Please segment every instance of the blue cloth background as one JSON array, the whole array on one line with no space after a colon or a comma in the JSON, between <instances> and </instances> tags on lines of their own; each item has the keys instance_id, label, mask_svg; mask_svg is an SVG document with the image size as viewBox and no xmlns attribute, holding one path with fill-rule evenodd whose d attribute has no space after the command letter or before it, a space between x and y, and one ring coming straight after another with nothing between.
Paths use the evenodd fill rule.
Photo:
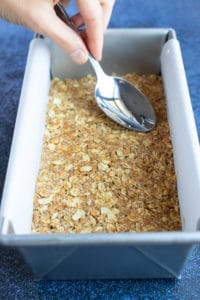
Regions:
<instances>
[{"instance_id":1,"label":"blue cloth background","mask_svg":"<svg viewBox=\"0 0 200 300\"><path fill-rule=\"evenodd\" d=\"M0 248L0 299L120 299L126 300L133 299L200 299L200 246L196 246L191 256L184 269L180 280L128 280L108 281L104 280L92 281L45 281L35 282L30 273L22 258L14 249ZM171 27L175 29L181 45L184 63L190 91L193 109L199 137L200 137L200 104L199 100L200 88L200 9L200 0L117 0L109 26L114 28L121 27ZM29 43L32 37L32 32L26 29L6 23L8 22L0 20L0 192L2 191L16 115ZM76 10L73 2L69 8L72 13Z\"/></svg>"}]
</instances>

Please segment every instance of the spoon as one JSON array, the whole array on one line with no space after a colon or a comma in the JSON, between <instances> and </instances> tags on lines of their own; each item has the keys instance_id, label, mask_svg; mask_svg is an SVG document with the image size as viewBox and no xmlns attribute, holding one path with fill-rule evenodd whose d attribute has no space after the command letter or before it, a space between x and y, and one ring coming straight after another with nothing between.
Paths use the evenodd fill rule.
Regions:
<instances>
[{"instance_id":1,"label":"spoon","mask_svg":"<svg viewBox=\"0 0 200 300\"><path fill-rule=\"evenodd\" d=\"M142 93L135 87L126 80L122 78L109 76L105 74L100 65L93 55L89 51L88 57L91 64L95 72L97 79L95 90L95 97L98 105L105 114L110 118L119 124L125 127L136 131L147 132L151 130L155 127L156 123L156 119L155 115L154 110L150 103L143 93ZM59 1L54 8L56 13L60 19L66 23L72 29L79 34L78 30L72 23L62 4Z\"/></svg>"}]
</instances>

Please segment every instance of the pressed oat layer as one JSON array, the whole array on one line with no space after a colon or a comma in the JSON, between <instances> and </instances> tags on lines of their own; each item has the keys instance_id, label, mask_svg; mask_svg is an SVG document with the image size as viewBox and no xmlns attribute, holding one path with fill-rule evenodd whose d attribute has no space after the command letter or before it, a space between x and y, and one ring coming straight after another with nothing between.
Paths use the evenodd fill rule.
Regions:
<instances>
[{"instance_id":1,"label":"pressed oat layer","mask_svg":"<svg viewBox=\"0 0 200 300\"><path fill-rule=\"evenodd\" d=\"M51 84L41 163L36 186L34 205L34 211L32 227L32 232L55 232L78 233L103 232L116 232L173 231L180 230L180 224L179 209L172 153L172 147L170 138L161 78L155 75L141 76L134 74L124 76L143 92L150 100L156 112L157 120L157 125L155 129L148 133L135 132L124 128L107 118L97 106L93 96L95 79L90 76L77 80L68 79L64 80L54 79Z\"/></svg>"}]
</instances>

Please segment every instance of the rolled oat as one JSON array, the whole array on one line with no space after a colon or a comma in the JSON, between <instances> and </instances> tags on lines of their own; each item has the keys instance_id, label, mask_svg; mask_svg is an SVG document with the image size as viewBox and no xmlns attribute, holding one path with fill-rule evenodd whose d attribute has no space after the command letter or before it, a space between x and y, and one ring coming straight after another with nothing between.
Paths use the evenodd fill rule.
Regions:
<instances>
[{"instance_id":1,"label":"rolled oat","mask_svg":"<svg viewBox=\"0 0 200 300\"><path fill-rule=\"evenodd\" d=\"M98 107L93 96L95 79L90 75L79 80L72 79L60 80L56 78L52 81L49 100L41 163L36 186L34 205L34 211L32 227L32 232L55 232L78 233L103 232L125 232L166 231L180 230L179 206L177 197L176 178L174 170L172 148L170 137L161 78L156 75L146 75L129 74L124 77L134 84L149 98L156 111L157 125L155 129L148 133L141 133L128 130L108 119Z\"/></svg>"}]
</instances>

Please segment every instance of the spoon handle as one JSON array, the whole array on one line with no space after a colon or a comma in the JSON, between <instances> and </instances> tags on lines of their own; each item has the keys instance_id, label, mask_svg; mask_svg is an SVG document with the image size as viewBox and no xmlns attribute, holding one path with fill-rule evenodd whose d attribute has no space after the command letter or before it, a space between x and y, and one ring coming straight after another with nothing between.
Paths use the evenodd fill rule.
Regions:
<instances>
[{"instance_id":1,"label":"spoon handle","mask_svg":"<svg viewBox=\"0 0 200 300\"><path fill-rule=\"evenodd\" d=\"M67 25L72 29L79 35L80 35L79 31L74 25L71 21L70 18L61 2L59 1L54 7L54 9L58 17Z\"/></svg>"}]
</instances>

